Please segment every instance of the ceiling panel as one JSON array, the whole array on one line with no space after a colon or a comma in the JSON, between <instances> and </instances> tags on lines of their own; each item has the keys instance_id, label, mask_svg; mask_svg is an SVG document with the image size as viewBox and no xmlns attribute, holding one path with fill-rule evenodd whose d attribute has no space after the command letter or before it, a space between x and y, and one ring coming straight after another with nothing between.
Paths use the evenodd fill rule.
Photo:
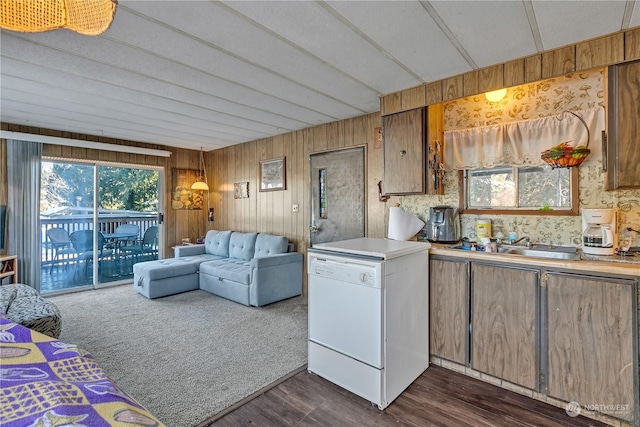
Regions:
<instances>
[{"instance_id":1,"label":"ceiling panel","mask_svg":"<svg viewBox=\"0 0 640 427\"><path fill-rule=\"evenodd\" d=\"M0 118L4 122L145 142L209 150L377 111L380 96L429 82L640 25L640 13L636 0L588 1L423 1L225 1L119 1L114 24L102 36L88 37L64 29L34 35L1 31L0 58Z\"/></svg>"},{"instance_id":2,"label":"ceiling panel","mask_svg":"<svg viewBox=\"0 0 640 427\"><path fill-rule=\"evenodd\" d=\"M328 5L362 31L396 59L419 75L424 82L432 81L469 71L471 67L454 45L440 29L422 5L418 2L378 2L372 7L365 10L357 2L343 1L330 1ZM407 87L398 86L395 90L402 90Z\"/></svg>"},{"instance_id":3,"label":"ceiling panel","mask_svg":"<svg viewBox=\"0 0 640 427\"><path fill-rule=\"evenodd\" d=\"M633 27L640 26L640 7L636 7L632 10L630 22L630 27Z\"/></svg>"},{"instance_id":4,"label":"ceiling panel","mask_svg":"<svg viewBox=\"0 0 640 427\"><path fill-rule=\"evenodd\" d=\"M275 33L287 39L294 40L297 45L348 74L353 76L381 93L389 93L395 91L398 86L406 88L422 83L392 61L381 52L315 2L278 2L242 1L240 2L224 2L230 7L266 27ZM377 2L362 2L360 6L363 11L376 7Z\"/></svg>"},{"instance_id":5,"label":"ceiling panel","mask_svg":"<svg viewBox=\"0 0 640 427\"><path fill-rule=\"evenodd\" d=\"M548 50L621 30L626 1L559 1L543 2L532 2L540 31L544 50Z\"/></svg>"},{"instance_id":6,"label":"ceiling panel","mask_svg":"<svg viewBox=\"0 0 640 427\"><path fill-rule=\"evenodd\" d=\"M303 50L263 28L248 21L232 9L228 8L220 3L201 2L202 8L186 9L180 4L163 6L163 8L154 7L153 2L136 2L130 5L133 11L163 22L168 25L167 31L190 37L197 43L206 44L212 49L265 71L289 80L299 86L356 107L363 106L367 112L371 109L370 100L382 94L377 92L318 58L313 57ZM167 44L160 42L166 38L136 37L138 31L131 25L124 28L112 37L128 41L134 40L134 44L156 52L155 45L159 44L173 52L175 57L184 60L179 56L190 53L174 46L174 42ZM253 80L253 85L259 89L263 89L262 82ZM242 28L242 31L226 31L225 28Z\"/></svg>"},{"instance_id":7,"label":"ceiling panel","mask_svg":"<svg viewBox=\"0 0 640 427\"><path fill-rule=\"evenodd\" d=\"M493 2L485 1L457 1L455 2L432 2L433 7L478 67L483 67L507 61L514 58L526 56L536 52L536 46L526 14L523 3L514 1Z\"/></svg>"},{"instance_id":8,"label":"ceiling panel","mask_svg":"<svg viewBox=\"0 0 640 427\"><path fill-rule=\"evenodd\" d=\"M43 46L32 44L13 36L8 37L4 36L2 42L2 54L13 58L20 57L23 61L33 64L42 64L48 68L63 71L72 78L80 76L89 76L93 79L113 85L141 92L203 105L215 110L243 116L254 116L257 120L287 129L293 129L303 126L310 126L309 122L293 119L276 112L272 112L251 106L245 106L240 103L227 101L223 98L204 93L205 87L200 91L171 84L133 72L114 67L110 67L63 52L50 49Z\"/></svg>"},{"instance_id":9,"label":"ceiling panel","mask_svg":"<svg viewBox=\"0 0 640 427\"><path fill-rule=\"evenodd\" d=\"M48 64L60 70L60 61L73 61L72 56L78 56L74 63L84 66L75 68L76 73L89 76L102 81L112 81L115 71L121 78L120 84L125 85L132 75L138 80L142 79L153 84L154 90L160 84L174 85L204 95L210 95L225 101L238 104L237 107L251 107L259 109L268 109L286 117L305 123L314 124L319 121L332 121L337 119L333 116L307 108L302 105L272 96L268 92L277 92L286 97L289 92L297 94L298 101L303 102L312 95L274 76L261 74L256 70L236 64L231 64L238 69L237 79L249 81L261 78L264 91L253 90L249 87L218 77L214 73L229 75L218 64L234 62L234 58L222 58L206 57L202 60L209 62L212 69L212 73L205 73L194 67L184 65L176 61L167 61L163 57L102 38L96 38L91 45L74 42L73 34L61 32L53 35L46 41L38 40L39 45L27 47L41 54L53 51L44 48L58 49L57 53L48 56ZM329 112L334 111L339 115L358 115L358 110L327 100L323 108ZM310 99L309 103L319 106L319 99ZM190 46L182 46L184 50L195 50ZM31 35L28 39L33 40L36 35ZM19 47L23 49L26 42Z\"/></svg>"},{"instance_id":10,"label":"ceiling panel","mask_svg":"<svg viewBox=\"0 0 640 427\"><path fill-rule=\"evenodd\" d=\"M264 133L241 129L205 120L182 116L168 111L151 110L136 104L116 102L95 97L91 98L88 103L87 96L79 92L59 90L48 94L44 86L42 93L36 94L26 92L19 89L20 84L13 84L12 78L7 78L9 86L2 89L5 106L7 101L20 101L34 105L41 105L59 109L69 112L86 113L93 113L95 118L92 122L97 122L106 117L133 123L139 126L154 128L158 134L168 131L176 130L184 133L206 137L213 135L222 140L235 141L245 140L246 138L257 139L267 136Z\"/></svg>"},{"instance_id":11,"label":"ceiling panel","mask_svg":"<svg viewBox=\"0 0 640 427\"><path fill-rule=\"evenodd\" d=\"M61 92L76 92L85 99L86 104L93 103L100 99L110 102L116 103L117 108L121 108L121 104L129 104L148 111L152 116L156 110L160 114L168 112L197 120L230 126L240 130L254 131L269 135L281 130L273 125L259 122L249 117L241 117L218 111L188 102L184 102L159 96L154 94L147 94L118 87L86 78L77 77L72 79L60 72L7 59L2 61L3 69L2 88L15 87L26 92L31 91L42 95L49 94L55 97Z\"/></svg>"}]
</instances>

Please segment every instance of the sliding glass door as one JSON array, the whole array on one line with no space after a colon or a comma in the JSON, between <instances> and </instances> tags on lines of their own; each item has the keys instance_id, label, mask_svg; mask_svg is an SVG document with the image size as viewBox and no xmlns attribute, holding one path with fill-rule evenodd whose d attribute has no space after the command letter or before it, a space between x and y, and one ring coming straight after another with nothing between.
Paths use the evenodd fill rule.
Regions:
<instances>
[{"instance_id":1,"label":"sliding glass door","mask_svg":"<svg viewBox=\"0 0 640 427\"><path fill-rule=\"evenodd\" d=\"M162 227L158 222L159 208L162 204L162 169L94 163L89 164L44 160L42 164L42 175L40 204L42 240L41 292L48 293L83 287L89 288L131 281L133 276L133 265L137 262L160 258Z\"/></svg>"}]
</instances>

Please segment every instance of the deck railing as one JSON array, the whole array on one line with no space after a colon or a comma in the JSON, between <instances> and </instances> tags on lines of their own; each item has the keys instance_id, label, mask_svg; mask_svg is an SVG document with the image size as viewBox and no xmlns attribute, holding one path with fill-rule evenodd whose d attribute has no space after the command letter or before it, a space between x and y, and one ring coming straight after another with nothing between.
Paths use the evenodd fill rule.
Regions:
<instances>
[{"instance_id":1,"label":"deck railing","mask_svg":"<svg viewBox=\"0 0 640 427\"><path fill-rule=\"evenodd\" d=\"M68 234L78 230L93 230L93 217L89 215L69 215L69 216L50 218L40 218L42 242L41 261L42 266L50 265L53 260L55 254L51 243L47 236L47 231L52 228L62 228L66 230ZM158 225L157 215L140 213L139 215L131 214L121 216L115 215L110 215L98 218L98 230L102 233L114 233L117 227L123 224L134 224L139 226L140 230L140 234L137 238L141 239L147 228Z\"/></svg>"}]
</instances>

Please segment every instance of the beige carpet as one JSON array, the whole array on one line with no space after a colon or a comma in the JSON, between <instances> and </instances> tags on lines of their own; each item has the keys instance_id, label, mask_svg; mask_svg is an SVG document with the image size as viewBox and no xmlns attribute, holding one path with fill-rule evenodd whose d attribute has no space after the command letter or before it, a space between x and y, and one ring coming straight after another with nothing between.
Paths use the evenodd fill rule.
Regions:
<instances>
[{"instance_id":1,"label":"beige carpet","mask_svg":"<svg viewBox=\"0 0 640 427\"><path fill-rule=\"evenodd\" d=\"M92 354L110 377L124 390L137 400L169 427L194 426L236 402L305 364L307 357L307 309L306 298L298 297L259 308L244 306L199 290L153 300L148 299L134 292L132 284L92 291L49 297L62 311L63 323L61 341L77 344Z\"/></svg>"}]
</instances>

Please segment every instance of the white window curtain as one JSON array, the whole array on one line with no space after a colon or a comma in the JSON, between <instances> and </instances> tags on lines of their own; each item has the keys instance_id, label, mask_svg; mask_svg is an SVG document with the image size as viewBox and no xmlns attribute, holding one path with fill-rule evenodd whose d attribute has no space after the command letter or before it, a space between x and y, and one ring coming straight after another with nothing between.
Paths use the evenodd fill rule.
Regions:
<instances>
[{"instance_id":1,"label":"white window curtain","mask_svg":"<svg viewBox=\"0 0 640 427\"><path fill-rule=\"evenodd\" d=\"M39 219L39 208L42 143L7 140L8 207L9 227L9 243L8 247L9 253L17 255L18 263L19 281L40 291L41 237Z\"/></svg>"},{"instance_id":2,"label":"white window curtain","mask_svg":"<svg viewBox=\"0 0 640 427\"><path fill-rule=\"evenodd\" d=\"M449 131L445 131L444 140L444 166L447 171L468 169L491 168L501 165L522 166L534 166L544 164L540 154L547 149L566 141L571 141L572 146L587 145L587 130L578 118L569 113L512 123ZM604 128L604 109L600 107L590 110L576 112L587 124L591 137L589 148L593 157L601 155L601 133Z\"/></svg>"}]
</instances>

